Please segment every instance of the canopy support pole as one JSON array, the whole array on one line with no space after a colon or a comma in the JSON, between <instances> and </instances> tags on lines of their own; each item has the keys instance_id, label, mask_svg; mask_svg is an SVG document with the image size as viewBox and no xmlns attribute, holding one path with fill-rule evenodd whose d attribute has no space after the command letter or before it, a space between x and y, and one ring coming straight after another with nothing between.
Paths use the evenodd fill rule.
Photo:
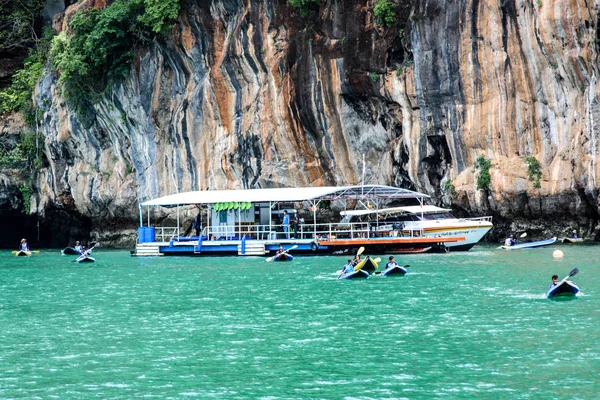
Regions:
<instances>
[{"instance_id":1,"label":"canopy support pole","mask_svg":"<svg viewBox=\"0 0 600 400\"><path fill-rule=\"evenodd\" d=\"M176 232L179 240L180 223L179 207L179 203L177 206L177 227Z\"/></svg>"},{"instance_id":2,"label":"canopy support pole","mask_svg":"<svg viewBox=\"0 0 600 400\"><path fill-rule=\"evenodd\" d=\"M143 208L140 204L139 206L139 210L140 222L140 227L143 227Z\"/></svg>"}]
</instances>

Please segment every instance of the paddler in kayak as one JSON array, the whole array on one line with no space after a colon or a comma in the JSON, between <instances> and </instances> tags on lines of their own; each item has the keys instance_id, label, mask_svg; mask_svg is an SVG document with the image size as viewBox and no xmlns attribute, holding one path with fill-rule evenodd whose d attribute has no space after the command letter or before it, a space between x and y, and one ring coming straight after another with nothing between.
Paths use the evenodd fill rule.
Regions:
<instances>
[{"instance_id":1,"label":"paddler in kayak","mask_svg":"<svg viewBox=\"0 0 600 400\"><path fill-rule=\"evenodd\" d=\"M342 270L342 274L347 273L353 272L354 270L354 265L351 259L348 259L348 260L347 264L343 266Z\"/></svg>"},{"instance_id":2,"label":"paddler in kayak","mask_svg":"<svg viewBox=\"0 0 600 400\"><path fill-rule=\"evenodd\" d=\"M552 284L548 287L548 291L549 290L555 286L558 282L558 277L557 275L553 275L551 279L552 280Z\"/></svg>"},{"instance_id":3,"label":"paddler in kayak","mask_svg":"<svg viewBox=\"0 0 600 400\"><path fill-rule=\"evenodd\" d=\"M353 267L357 265L361 262L360 254L357 254L354 259L354 260L351 261L351 263Z\"/></svg>"},{"instance_id":4,"label":"paddler in kayak","mask_svg":"<svg viewBox=\"0 0 600 400\"><path fill-rule=\"evenodd\" d=\"M389 258L389 262L386 265L386 269L394 268L399 266L399 265L395 260L394 256L390 256Z\"/></svg>"},{"instance_id":5,"label":"paddler in kayak","mask_svg":"<svg viewBox=\"0 0 600 400\"><path fill-rule=\"evenodd\" d=\"M20 243L19 248L20 251L29 252L29 246L26 239L24 238L23 238Z\"/></svg>"},{"instance_id":6,"label":"paddler in kayak","mask_svg":"<svg viewBox=\"0 0 600 400\"><path fill-rule=\"evenodd\" d=\"M279 249L276 251L275 256L279 255L284 252L284 250L281 244L279 245Z\"/></svg>"}]
</instances>

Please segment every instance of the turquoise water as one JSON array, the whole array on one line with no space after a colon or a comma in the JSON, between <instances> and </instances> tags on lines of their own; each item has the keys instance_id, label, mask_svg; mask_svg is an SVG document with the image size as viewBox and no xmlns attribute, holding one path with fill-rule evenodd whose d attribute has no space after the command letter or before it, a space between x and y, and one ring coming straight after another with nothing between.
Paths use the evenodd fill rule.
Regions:
<instances>
[{"instance_id":1,"label":"turquoise water","mask_svg":"<svg viewBox=\"0 0 600 400\"><path fill-rule=\"evenodd\" d=\"M346 260L340 257L296 257L292 263L267 263L261 258L133 258L125 251L97 250L95 264L75 264L55 250L47 250L28 258L18 258L5 251L0 256L0 398L81 399L184 398L249 399L387 399L476 398L493 399L600 398L600 339L600 246L560 246L508 252L489 247L475 247L471 252L398 257L411 266L406 277L374 276L367 280L337 281L334 273ZM583 295L572 301L551 301L543 298L552 273L564 277L575 266L582 271L574 279ZM552 251L560 247L566 258L554 261Z\"/></svg>"}]
</instances>

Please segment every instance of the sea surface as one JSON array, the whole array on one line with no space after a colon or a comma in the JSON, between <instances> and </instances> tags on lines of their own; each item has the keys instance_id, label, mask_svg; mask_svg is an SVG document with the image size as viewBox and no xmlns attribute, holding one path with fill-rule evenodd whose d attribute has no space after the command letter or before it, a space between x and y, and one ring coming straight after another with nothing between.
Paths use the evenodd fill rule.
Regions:
<instances>
[{"instance_id":1,"label":"sea surface","mask_svg":"<svg viewBox=\"0 0 600 400\"><path fill-rule=\"evenodd\" d=\"M292 263L273 263L257 257L174 257L134 258L126 250L95 250L96 264L77 264L57 250L43 250L29 258L16 258L8 251L0 252L0 399L191 399L600 399L600 246L562 245L535 249L507 251L480 245L468 252L397 257L402 264L410 264L408 275L401 277L373 276L367 280L337 281L335 271L345 263L347 257L296 257ZM581 295L573 300L551 301L543 297L553 274L564 277L576 266L581 271L572 279L581 287ZM552 254L557 249L564 251L564 259L553 259Z\"/></svg>"}]
</instances>

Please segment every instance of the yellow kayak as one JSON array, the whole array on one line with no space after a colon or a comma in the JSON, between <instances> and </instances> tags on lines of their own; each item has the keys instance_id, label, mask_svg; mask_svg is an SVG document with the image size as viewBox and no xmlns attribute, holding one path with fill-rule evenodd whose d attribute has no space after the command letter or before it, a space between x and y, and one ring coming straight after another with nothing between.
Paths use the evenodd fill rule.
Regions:
<instances>
[{"instance_id":1,"label":"yellow kayak","mask_svg":"<svg viewBox=\"0 0 600 400\"><path fill-rule=\"evenodd\" d=\"M367 257L359 262L354 268L355 271L361 270L361 269L369 273L371 273L378 269L378 263L374 260L367 256Z\"/></svg>"},{"instance_id":2,"label":"yellow kayak","mask_svg":"<svg viewBox=\"0 0 600 400\"><path fill-rule=\"evenodd\" d=\"M27 257L31 256L32 252L30 251L18 250L20 251L16 251L15 254L18 257L23 257L23 256Z\"/></svg>"}]
</instances>

